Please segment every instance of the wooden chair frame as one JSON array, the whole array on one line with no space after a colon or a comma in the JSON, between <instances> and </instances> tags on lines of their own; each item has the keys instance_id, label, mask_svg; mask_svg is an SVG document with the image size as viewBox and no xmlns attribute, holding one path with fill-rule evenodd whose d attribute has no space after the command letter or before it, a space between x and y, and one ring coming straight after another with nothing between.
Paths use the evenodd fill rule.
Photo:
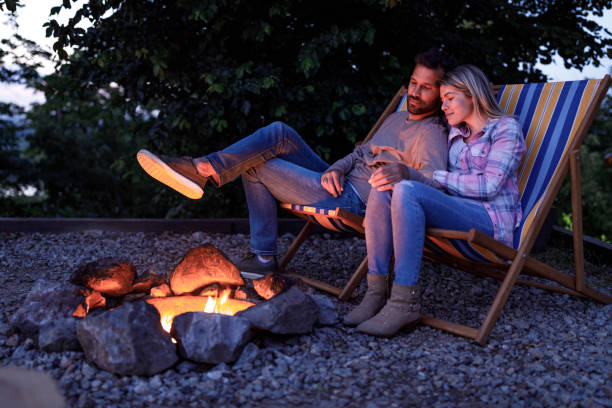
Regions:
<instances>
[{"instance_id":1,"label":"wooden chair frame","mask_svg":"<svg viewBox=\"0 0 612 408\"><path fill-rule=\"evenodd\" d=\"M483 345L487 343L489 336L515 284L522 284L581 297L587 297L606 304L612 303L611 297L585 285L582 215L580 156L580 147L596 115L612 81L608 74L602 80L578 128L567 154L562 155L559 170L548 183L549 189L543 196L538 215L522 240L518 249L511 248L474 229L467 232L437 229L427 229L426 235L433 238L458 239L486 249L511 262L474 262L449 255L441 255L426 249L423 254L426 259L446 264L478 275L495 278L502 281L499 289L482 325L478 329L426 315L422 315L422 323L458 335L474 339L479 344ZM575 269L574 276L562 272L529 256L548 213L569 171L571 182L571 194L573 229L573 244ZM333 293L343 300L347 299L367 273L367 257L342 290L333 287ZM314 224L308 223L302 231L281 261L281 266L285 267L311 231ZM389 114L394 111L406 90L402 87L389 104L368 135L365 140L369 140ZM538 277L554 282L561 286L547 284L518 278L520 274ZM352 223L360 225L361 218L351 213ZM347 216L339 210L341 216ZM365 232L361 226L361 234Z\"/></svg>"}]
</instances>

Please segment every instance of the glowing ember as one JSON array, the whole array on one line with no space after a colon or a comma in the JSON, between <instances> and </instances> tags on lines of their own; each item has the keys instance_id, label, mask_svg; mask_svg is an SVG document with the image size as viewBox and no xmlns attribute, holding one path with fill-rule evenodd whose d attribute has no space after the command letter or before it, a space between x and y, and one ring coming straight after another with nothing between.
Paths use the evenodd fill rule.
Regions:
<instances>
[{"instance_id":1,"label":"glowing ember","mask_svg":"<svg viewBox=\"0 0 612 408\"><path fill-rule=\"evenodd\" d=\"M219 297L184 296L176 296L160 298L152 298L145 300L156 308L160 314L162 327L166 332L170 332L174 317L180 314L190 312L203 311L209 313L216 313L228 315L233 315L254 305L253 303L229 298L232 289L228 289L223 291Z\"/></svg>"}]
</instances>

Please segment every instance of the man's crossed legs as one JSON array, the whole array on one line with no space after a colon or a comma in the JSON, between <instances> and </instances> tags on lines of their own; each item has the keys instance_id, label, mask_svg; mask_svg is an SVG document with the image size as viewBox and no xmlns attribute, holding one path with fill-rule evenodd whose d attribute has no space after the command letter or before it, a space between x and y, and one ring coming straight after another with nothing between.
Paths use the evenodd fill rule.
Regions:
<instances>
[{"instance_id":1,"label":"man's crossed legs","mask_svg":"<svg viewBox=\"0 0 612 408\"><path fill-rule=\"evenodd\" d=\"M155 155L142 149L137 156L139 162L147 173L161 182L191 198L202 197L204 185L208 180L220 187L241 175L249 212L250 231L251 235L250 244L253 255L247 259L235 262L241 271L256 272L266 272L277 268L274 257L277 253L277 201L328 208L342 207L357 214L364 214L365 204L352 187L346 188L336 199L321 186L321 175L329 167L303 140L292 128L281 122L274 122L220 151L198 158L172 158Z\"/></svg>"}]
</instances>

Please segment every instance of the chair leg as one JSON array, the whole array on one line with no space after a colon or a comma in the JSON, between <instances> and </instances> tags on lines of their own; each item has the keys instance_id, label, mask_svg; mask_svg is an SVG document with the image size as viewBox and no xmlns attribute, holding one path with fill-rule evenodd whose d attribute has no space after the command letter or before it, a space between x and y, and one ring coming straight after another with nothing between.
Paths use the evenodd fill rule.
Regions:
<instances>
[{"instance_id":1,"label":"chair leg","mask_svg":"<svg viewBox=\"0 0 612 408\"><path fill-rule=\"evenodd\" d=\"M339 296L339 300L346 301L352 295L355 289L366 275L368 270L367 257L366 256L351 277L349 281L345 286Z\"/></svg>"},{"instance_id":2,"label":"chair leg","mask_svg":"<svg viewBox=\"0 0 612 408\"><path fill-rule=\"evenodd\" d=\"M282 258L279 263L280 268L285 268L287 264L291 261L293 257L305 240L310 234L315 224L310 222L307 222L302 229L285 254Z\"/></svg>"},{"instance_id":3,"label":"chair leg","mask_svg":"<svg viewBox=\"0 0 612 408\"><path fill-rule=\"evenodd\" d=\"M575 290L582 293L585 289L584 265L583 230L582 218L581 185L580 150L575 150L570 153L570 170L571 192L572 213L573 223L573 242L574 252L575 274Z\"/></svg>"},{"instance_id":4,"label":"chair leg","mask_svg":"<svg viewBox=\"0 0 612 408\"><path fill-rule=\"evenodd\" d=\"M525 247L518 252L499 289L483 323L479 330L475 339L478 344L485 345L492 330L509 296L511 291L515 284L526 260Z\"/></svg>"}]
</instances>

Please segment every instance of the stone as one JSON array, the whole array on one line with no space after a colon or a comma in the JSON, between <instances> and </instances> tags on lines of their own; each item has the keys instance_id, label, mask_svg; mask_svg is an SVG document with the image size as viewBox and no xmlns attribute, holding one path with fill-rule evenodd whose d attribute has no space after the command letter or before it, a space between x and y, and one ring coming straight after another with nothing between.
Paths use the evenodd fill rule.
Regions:
<instances>
[{"instance_id":1,"label":"stone","mask_svg":"<svg viewBox=\"0 0 612 408\"><path fill-rule=\"evenodd\" d=\"M244 281L235 265L219 250L210 244L206 244L192 249L191 248L171 273L169 281L171 290L174 294L179 295L192 292L210 284L217 283L224 285L233 285L240 286L244 285Z\"/></svg>"},{"instance_id":2,"label":"stone","mask_svg":"<svg viewBox=\"0 0 612 408\"><path fill-rule=\"evenodd\" d=\"M326 295L312 294L308 295L315 301L319 310L318 324L324 326L334 325L339 323L339 318L338 313L334 304Z\"/></svg>"},{"instance_id":3,"label":"stone","mask_svg":"<svg viewBox=\"0 0 612 408\"><path fill-rule=\"evenodd\" d=\"M162 329L159 314L155 308L143 301L127 303L113 310L105 311L95 311L79 322L77 326L77 336L87 359L103 369L120 375L153 375L170 367L178 361L176 347L172 342L170 335Z\"/></svg>"},{"instance_id":4,"label":"stone","mask_svg":"<svg viewBox=\"0 0 612 408\"><path fill-rule=\"evenodd\" d=\"M234 368L239 368L251 363L256 360L259 354L260 350L258 346L251 342L246 345L242 351L240 356L236 363L234 364Z\"/></svg>"},{"instance_id":5,"label":"stone","mask_svg":"<svg viewBox=\"0 0 612 408\"><path fill-rule=\"evenodd\" d=\"M50 333L54 331L53 327L63 327L67 331L61 335L63 344L72 344L71 339L76 339L76 333L75 324L77 320L73 317L73 313L77 307L84 302L86 291L78 286L63 282L58 282L41 279L36 281L22 305L16 312L11 321L13 328L28 337L38 340L40 330L48 325L44 339L44 344L57 343L52 338L56 336Z\"/></svg>"},{"instance_id":6,"label":"stone","mask_svg":"<svg viewBox=\"0 0 612 408\"><path fill-rule=\"evenodd\" d=\"M147 298L148 296L146 292L136 292L134 293L130 293L124 296L123 299L124 302L132 302Z\"/></svg>"},{"instance_id":7,"label":"stone","mask_svg":"<svg viewBox=\"0 0 612 408\"><path fill-rule=\"evenodd\" d=\"M236 288L233 295L233 299L244 300L249 301L253 303L258 303L264 300L256 291L252 285L247 285Z\"/></svg>"},{"instance_id":8,"label":"stone","mask_svg":"<svg viewBox=\"0 0 612 408\"><path fill-rule=\"evenodd\" d=\"M214 283L210 285L208 285L197 291L196 291L195 295L200 296L206 296L215 297L219 296L220 292L222 291L222 287L218 283Z\"/></svg>"},{"instance_id":9,"label":"stone","mask_svg":"<svg viewBox=\"0 0 612 408\"><path fill-rule=\"evenodd\" d=\"M84 286L100 292L107 295L115 297L125 295L131 291L133 282L136 275L136 270L134 265L126 261L117 259L111 257L107 257L79 266L72 274L70 278L70 282L76 285Z\"/></svg>"},{"instance_id":10,"label":"stone","mask_svg":"<svg viewBox=\"0 0 612 408\"><path fill-rule=\"evenodd\" d=\"M86 296L84 301L86 314L92 310L98 308L106 306L106 299L100 292L96 291L92 291L91 293Z\"/></svg>"},{"instance_id":11,"label":"stone","mask_svg":"<svg viewBox=\"0 0 612 408\"><path fill-rule=\"evenodd\" d=\"M156 287L166 283L165 277L161 275L156 273L153 270L149 269L142 274L136 277L133 283L131 291L133 293L148 293L152 287Z\"/></svg>"},{"instance_id":12,"label":"stone","mask_svg":"<svg viewBox=\"0 0 612 408\"><path fill-rule=\"evenodd\" d=\"M0 399L2 406L6 407L23 408L61 408L65 406L65 401L58 389L57 384L50 375L43 372L16 367L2 367L0 370Z\"/></svg>"},{"instance_id":13,"label":"stone","mask_svg":"<svg viewBox=\"0 0 612 408\"><path fill-rule=\"evenodd\" d=\"M172 295L172 292L168 284L164 283L155 287L151 288L150 293L151 297L166 297Z\"/></svg>"},{"instance_id":14,"label":"stone","mask_svg":"<svg viewBox=\"0 0 612 408\"><path fill-rule=\"evenodd\" d=\"M196 362L213 364L233 362L239 357L244 347L249 341L251 337L251 328L248 320L240 317L211 313L199 312L189 312L175 317L172 327L172 335L177 340L180 353L182 357Z\"/></svg>"},{"instance_id":15,"label":"stone","mask_svg":"<svg viewBox=\"0 0 612 408\"><path fill-rule=\"evenodd\" d=\"M261 329L277 334L301 334L310 332L319 315L318 307L313 299L296 286L292 286L280 294L271 298L270 300L258 304L238 313L236 316L243 317L250 321L252 326Z\"/></svg>"},{"instance_id":16,"label":"stone","mask_svg":"<svg viewBox=\"0 0 612 408\"><path fill-rule=\"evenodd\" d=\"M287 289L293 284L292 280L288 277L279 273L271 272L263 277L252 282L255 290L257 294L267 300L273 297Z\"/></svg>"},{"instance_id":17,"label":"stone","mask_svg":"<svg viewBox=\"0 0 612 408\"><path fill-rule=\"evenodd\" d=\"M39 349L49 352L59 352L73 350L77 351L82 349L78 341L76 331L77 319L57 319L59 320L52 321L40 328L37 341Z\"/></svg>"}]
</instances>

